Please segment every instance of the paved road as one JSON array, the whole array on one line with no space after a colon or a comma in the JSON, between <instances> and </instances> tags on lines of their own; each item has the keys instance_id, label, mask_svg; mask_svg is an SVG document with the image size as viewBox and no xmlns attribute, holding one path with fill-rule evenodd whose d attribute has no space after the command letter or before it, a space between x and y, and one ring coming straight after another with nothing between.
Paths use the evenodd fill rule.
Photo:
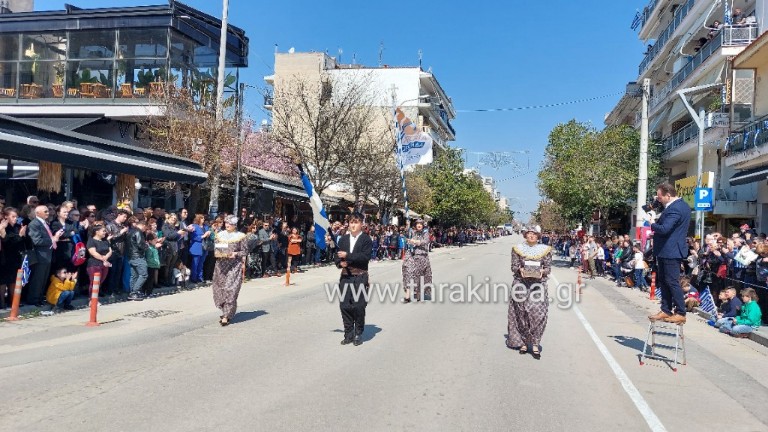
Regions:
<instances>
[{"instance_id":1,"label":"paved road","mask_svg":"<svg viewBox=\"0 0 768 432\"><path fill-rule=\"evenodd\" d=\"M97 328L85 328L86 310L0 325L0 378L2 393L0 431L205 431L218 430L333 431L337 430L488 431L703 430L768 431L768 350L748 340L736 340L717 334L700 321L692 318L686 326L689 364L675 373L659 361L638 366L637 354L646 333L645 315L657 307L638 292L614 288L605 280L588 281L577 307L551 307L541 361L505 348L507 306L503 301L454 303L457 287L447 290L443 303L407 304L373 301L369 306L364 345L358 347L338 345L342 337L338 306L328 301L322 284L337 277L336 269L324 268L294 276L291 287L280 287L277 278L247 283L241 294L240 313L232 326L221 328L207 288L135 303L109 305L100 310L100 321L111 321ZM435 283L466 283L469 274L478 282L509 282L509 249L520 237L506 237L485 245L436 250L432 257ZM400 278L399 262L372 263L372 281L396 283ZM575 283L572 269L555 268L549 295L557 294L556 283ZM129 315L150 310L173 312L156 318Z\"/></svg>"}]
</instances>

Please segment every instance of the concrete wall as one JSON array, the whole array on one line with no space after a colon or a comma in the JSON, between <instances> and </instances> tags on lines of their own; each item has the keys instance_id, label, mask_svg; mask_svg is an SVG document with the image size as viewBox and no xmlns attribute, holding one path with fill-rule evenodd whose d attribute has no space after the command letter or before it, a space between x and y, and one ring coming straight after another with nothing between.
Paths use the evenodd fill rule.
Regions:
<instances>
[{"instance_id":1,"label":"concrete wall","mask_svg":"<svg viewBox=\"0 0 768 432\"><path fill-rule=\"evenodd\" d=\"M8 9L15 13L20 12L30 12L34 10L34 0L8 0ZM56 5L59 9L63 6L63 2ZM52 5L46 5L46 7L50 7Z\"/></svg>"},{"instance_id":2,"label":"concrete wall","mask_svg":"<svg viewBox=\"0 0 768 432\"><path fill-rule=\"evenodd\" d=\"M768 67L757 68L755 72L755 83L754 106L754 111L753 116L758 117L768 114Z\"/></svg>"}]
</instances>

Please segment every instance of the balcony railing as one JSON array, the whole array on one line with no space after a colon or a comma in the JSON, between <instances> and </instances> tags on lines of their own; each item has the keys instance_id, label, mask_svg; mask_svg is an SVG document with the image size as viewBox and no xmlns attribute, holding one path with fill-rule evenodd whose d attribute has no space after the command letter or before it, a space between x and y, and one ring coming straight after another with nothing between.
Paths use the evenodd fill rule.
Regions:
<instances>
[{"instance_id":1,"label":"balcony railing","mask_svg":"<svg viewBox=\"0 0 768 432\"><path fill-rule=\"evenodd\" d=\"M632 30L642 29L643 28L654 11L659 2L658 0L651 0L648 5L644 8L642 12L638 11L635 17L631 26Z\"/></svg>"},{"instance_id":2,"label":"balcony railing","mask_svg":"<svg viewBox=\"0 0 768 432\"><path fill-rule=\"evenodd\" d=\"M645 70L649 67L651 63L661 51L664 46L670 39L694 5L694 0L688 0L685 4L678 8L674 15L672 22L667 27L659 36L656 40L653 46L649 49L639 67L639 71L638 75L642 75Z\"/></svg>"},{"instance_id":3,"label":"balcony railing","mask_svg":"<svg viewBox=\"0 0 768 432\"><path fill-rule=\"evenodd\" d=\"M698 128L695 122L692 121L676 132L662 140L662 153L667 153L677 148L689 140L698 137Z\"/></svg>"},{"instance_id":4,"label":"balcony railing","mask_svg":"<svg viewBox=\"0 0 768 432\"><path fill-rule=\"evenodd\" d=\"M722 46L723 33L719 32L708 43L701 47L698 53L692 57L690 61L678 71L666 85L655 95L651 99L649 108L653 109L667 97L671 93L706 60Z\"/></svg>"},{"instance_id":5,"label":"balcony railing","mask_svg":"<svg viewBox=\"0 0 768 432\"><path fill-rule=\"evenodd\" d=\"M768 142L768 114L755 120L748 124L740 130L735 131L729 135L727 143L727 151L731 153L744 151L758 147Z\"/></svg>"},{"instance_id":6,"label":"balcony railing","mask_svg":"<svg viewBox=\"0 0 768 432\"><path fill-rule=\"evenodd\" d=\"M724 25L721 31L723 35L722 46L742 46L747 45L754 41L759 35L758 26L755 22L750 24L742 25Z\"/></svg>"},{"instance_id":7,"label":"balcony railing","mask_svg":"<svg viewBox=\"0 0 768 432\"><path fill-rule=\"evenodd\" d=\"M268 94L266 95L264 95L264 106L273 106L273 96Z\"/></svg>"}]
</instances>

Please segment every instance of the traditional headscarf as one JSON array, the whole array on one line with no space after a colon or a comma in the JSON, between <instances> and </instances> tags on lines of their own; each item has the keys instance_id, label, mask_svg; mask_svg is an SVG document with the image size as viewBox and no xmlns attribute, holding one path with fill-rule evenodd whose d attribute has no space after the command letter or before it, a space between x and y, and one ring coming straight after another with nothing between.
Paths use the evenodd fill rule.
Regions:
<instances>
[{"instance_id":1,"label":"traditional headscarf","mask_svg":"<svg viewBox=\"0 0 768 432\"><path fill-rule=\"evenodd\" d=\"M232 214L225 219L225 223L236 226L238 222L238 218Z\"/></svg>"}]
</instances>

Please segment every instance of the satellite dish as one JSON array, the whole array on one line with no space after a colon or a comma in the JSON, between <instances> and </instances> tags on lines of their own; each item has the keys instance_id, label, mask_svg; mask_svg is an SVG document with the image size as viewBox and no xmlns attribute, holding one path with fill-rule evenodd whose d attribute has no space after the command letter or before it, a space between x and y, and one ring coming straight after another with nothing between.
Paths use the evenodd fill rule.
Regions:
<instances>
[{"instance_id":1,"label":"satellite dish","mask_svg":"<svg viewBox=\"0 0 768 432\"><path fill-rule=\"evenodd\" d=\"M262 119L261 124L263 126L267 126L268 122L266 119Z\"/></svg>"},{"instance_id":2,"label":"satellite dish","mask_svg":"<svg viewBox=\"0 0 768 432\"><path fill-rule=\"evenodd\" d=\"M293 47L291 47L288 51L289 54L291 54L295 53L295 48Z\"/></svg>"}]
</instances>

